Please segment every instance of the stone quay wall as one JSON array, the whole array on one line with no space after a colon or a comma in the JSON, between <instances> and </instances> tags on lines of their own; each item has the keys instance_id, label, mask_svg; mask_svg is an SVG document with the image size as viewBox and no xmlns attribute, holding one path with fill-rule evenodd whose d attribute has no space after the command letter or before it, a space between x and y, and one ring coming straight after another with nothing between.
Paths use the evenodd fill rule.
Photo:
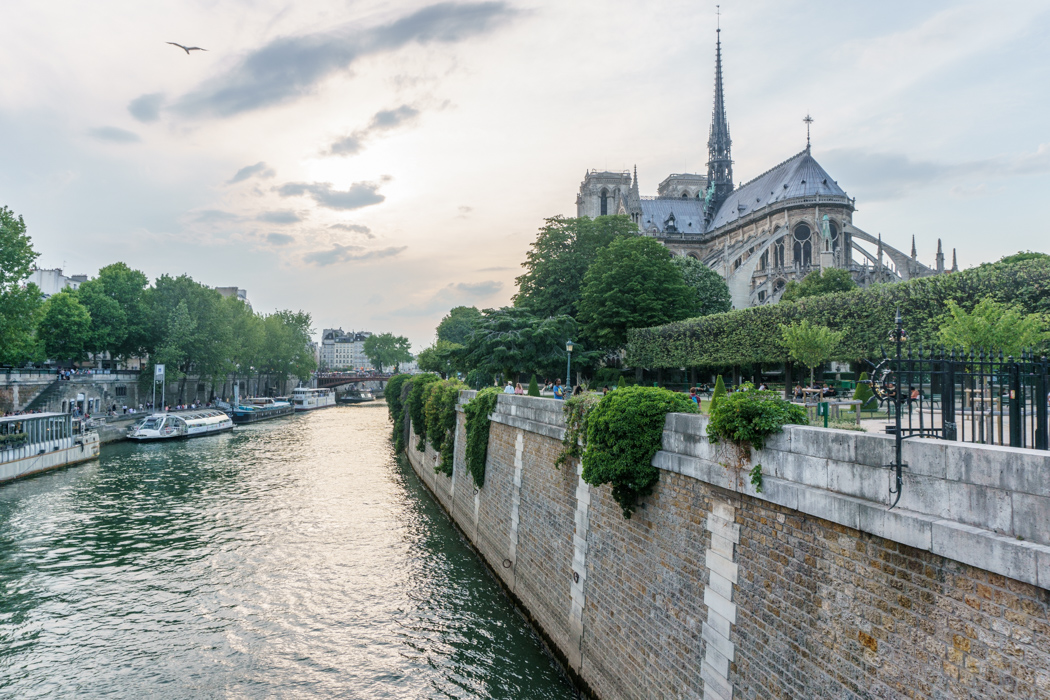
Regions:
<instances>
[{"instance_id":1,"label":"stone quay wall","mask_svg":"<svg viewBox=\"0 0 1050 700\"><path fill-rule=\"evenodd\" d=\"M706 439L706 416L669 414L655 464L661 481L629 521L624 519L607 486L595 489L581 480L578 466L555 467L565 426L559 401L501 394L492 419L484 487L476 490L464 462L464 421L460 414L452 478L433 471L439 457L430 447L419 453L414 433L407 451L410 463L546 639L586 694L601 698L1050 698L1050 455L1034 451L916 439L906 441L904 487L900 505L889 511L894 440L884 435L789 426L737 469L738 455ZM753 464L762 464L762 492L756 491L747 473Z\"/></svg>"}]
</instances>

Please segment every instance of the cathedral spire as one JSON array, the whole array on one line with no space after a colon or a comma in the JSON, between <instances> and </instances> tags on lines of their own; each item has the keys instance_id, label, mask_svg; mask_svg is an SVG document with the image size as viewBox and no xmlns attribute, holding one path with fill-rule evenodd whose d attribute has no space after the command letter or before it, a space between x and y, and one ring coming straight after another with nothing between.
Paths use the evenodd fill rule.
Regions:
<instances>
[{"instance_id":1,"label":"cathedral spire","mask_svg":"<svg viewBox=\"0 0 1050 700\"><path fill-rule=\"evenodd\" d=\"M958 272L958 268L956 250L957 249L953 248L953 255L951 272Z\"/></svg>"},{"instance_id":2,"label":"cathedral spire","mask_svg":"<svg viewBox=\"0 0 1050 700\"><path fill-rule=\"evenodd\" d=\"M714 214L733 188L731 149L731 141L725 109L721 56L720 25L716 31L716 55L714 101L708 148L709 152L708 169L708 195L705 206L709 220Z\"/></svg>"},{"instance_id":3,"label":"cathedral spire","mask_svg":"<svg viewBox=\"0 0 1050 700\"><path fill-rule=\"evenodd\" d=\"M913 260L917 259L917 250L916 246L915 235L913 234L912 246L911 251L911 257Z\"/></svg>"},{"instance_id":4,"label":"cathedral spire","mask_svg":"<svg viewBox=\"0 0 1050 700\"><path fill-rule=\"evenodd\" d=\"M945 268L944 264L945 260L942 248L942 242L940 238L938 240L936 258L936 270L939 275L945 272Z\"/></svg>"}]
</instances>

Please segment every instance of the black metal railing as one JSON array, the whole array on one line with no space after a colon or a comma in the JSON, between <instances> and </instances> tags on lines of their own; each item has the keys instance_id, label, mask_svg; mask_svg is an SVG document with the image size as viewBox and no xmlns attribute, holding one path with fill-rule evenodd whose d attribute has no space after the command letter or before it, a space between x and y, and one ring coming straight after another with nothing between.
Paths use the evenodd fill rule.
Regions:
<instances>
[{"instance_id":1,"label":"black metal railing","mask_svg":"<svg viewBox=\"0 0 1050 700\"><path fill-rule=\"evenodd\" d=\"M1018 358L1006 356L1002 353L905 346L878 364L871 378L877 399L889 416L900 419L899 428L901 436L935 437L947 440L1030 448L1045 450L1050 449L1050 435L1048 423L1048 402L1050 398L1050 364L1045 356L1037 357L1026 351Z\"/></svg>"}]
</instances>

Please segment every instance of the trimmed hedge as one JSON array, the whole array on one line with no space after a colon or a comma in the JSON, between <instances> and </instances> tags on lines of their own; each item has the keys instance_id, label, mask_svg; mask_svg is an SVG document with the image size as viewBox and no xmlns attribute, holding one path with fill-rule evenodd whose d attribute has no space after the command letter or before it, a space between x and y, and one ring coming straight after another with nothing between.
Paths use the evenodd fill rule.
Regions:
<instances>
[{"instance_id":1,"label":"trimmed hedge","mask_svg":"<svg viewBox=\"0 0 1050 700\"><path fill-rule=\"evenodd\" d=\"M983 297L1021 307L1025 313L1050 313L1050 261L1041 259L1012 263L992 263L959 272L824 296L735 311L629 332L626 361L632 366L649 368L716 367L782 362L787 356L779 326L804 319L845 333L834 359L855 360L877 356L886 344L899 306L911 341L936 346L941 320L951 299L968 311Z\"/></svg>"}]
</instances>

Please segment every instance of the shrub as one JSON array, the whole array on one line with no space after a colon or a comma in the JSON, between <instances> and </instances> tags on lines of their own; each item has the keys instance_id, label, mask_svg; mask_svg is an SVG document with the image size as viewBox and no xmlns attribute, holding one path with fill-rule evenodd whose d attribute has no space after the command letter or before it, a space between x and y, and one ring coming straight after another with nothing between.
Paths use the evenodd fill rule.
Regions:
<instances>
[{"instance_id":1,"label":"shrub","mask_svg":"<svg viewBox=\"0 0 1050 700\"><path fill-rule=\"evenodd\" d=\"M427 437L434 449L440 453L440 461L435 467L435 471L451 476L454 464L454 436L457 414L456 410L460 390L466 388L465 384L454 379L430 383L426 390L425 416Z\"/></svg>"},{"instance_id":2,"label":"shrub","mask_svg":"<svg viewBox=\"0 0 1050 700\"><path fill-rule=\"evenodd\" d=\"M537 397L541 396L536 375L534 374L531 378L529 383L528 392L527 391L528 396Z\"/></svg>"},{"instance_id":3,"label":"shrub","mask_svg":"<svg viewBox=\"0 0 1050 700\"><path fill-rule=\"evenodd\" d=\"M500 391L497 387L489 387L478 392L474 399L467 403L464 408L466 419L466 446L465 451L466 465L471 474L477 488L481 488L484 483L491 413L495 410Z\"/></svg>"},{"instance_id":4,"label":"shrub","mask_svg":"<svg viewBox=\"0 0 1050 700\"><path fill-rule=\"evenodd\" d=\"M13 433L5 435L0 435L0 446L9 447L17 447L27 442L28 438L28 433L24 432L20 432L18 433Z\"/></svg>"},{"instance_id":5,"label":"shrub","mask_svg":"<svg viewBox=\"0 0 1050 700\"><path fill-rule=\"evenodd\" d=\"M411 384L411 390L408 396L407 405L412 428L416 433L418 439L416 447L417 451L425 451L427 432L425 409L425 404L428 386L434 382L441 381L440 375L434 374L420 374L413 377Z\"/></svg>"},{"instance_id":6,"label":"shrub","mask_svg":"<svg viewBox=\"0 0 1050 700\"><path fill-rule=\"evenodd\" d=\"M742 450L744 459L750 458L750 447L761 449L768 436L782 431L782 426L786 424L808 425L808 419L805 408L785 400L776 392L756 390L751 384L743 384L739 390L722 398L712 407L707 431L711 441L716 443L725 440L734 444Z\"/></svg>"},{"instance_id":7,"label":"shrub","mask_svg":"<svg viewBox=\"0 0 1050 700\"><path fill-rule=\"evenodd\" d=\"M396 433L399 418L403 417L404 407L401 398L402 385L412 377L408 374L397 374L390 378L385 387L384 393L391 419L394 421Z\"/></svg>"},{"instance_id":8,"label":"shrub","mask_svg":"<svg viewBox=\"0 0 1050 700\"><path fill-rule=\"evenodd\" d=\"M708 412L712 413L717 403L727 395L727 391L723 379L722 375L718 375L716 381L709 406L708 407Z\"/></svg>"},{"instance_id":9,"label":"shrub","mask_svg":"<svg viewBox=\"0 0 1050 700\"><path fill-rule=\"evenodd\" d=\"M854 421L847 419L841 419L833 421L829 421L828 428L843 430L849 430L853 431L866 432L864 428Z\"/></svg>"},{"instance_id":10,"label":"shrub","mask_svg":"<svg viewBox=\"0 0 1050 700\"><path fill-rule=\"evenodd\" d=\"M627 386L627 384L624 377L621 375L617 383L617 389L619 389L623 388Z\"/></svg>"},{"instance_id":11,"label":"shrub","mask_svg":"<svg viewBox=\"0 0 1050 700\"><path fill-rule=\"evenodd\" d=\"M926 277L890 285L877 285L869 289L840 293L733 311L651 328L632 329L628 334L627 361L630 365L650 368L711 367L783 362L786 353L779 325L804 320L845 333L835 355L840 359L856 360L878 356L894 325L895 311L899 305L909 337L915 343L929 344L939 342L940 330L951 299L969 312L978 301L988 296L997 302L1019 307L1026 314L1050 312L1050 259L1036 259L1011 264L993 263L951 274Z\"/></svg>"},{"instance_id":12,"label":"shrub","mask_svg":"<svg viewBox=\"0 0 1050 700\"><path fill-rule=\"evenodd\" d=\"M594 486L611 483L613 497L620 506L625 518L630 518L639 498L650 493L659 477L659 471L650 464L661 443L666 414L672 412L697 413L697 406L684 395L663 389L650 387L622 387L602 398L587 414L587 447L582 459L584 481Z\"/></svg>"},{"instance_id":13,"label":"shrub","mask_svg":"<svg viewBox=\"0 0 1050 700\"><path fill-rule=\"evenodd\" d=\"M581 458L585 449L587 437L587 418L591 410L599 401L602 397L596 394L585 393L568 399L564 403L563 411L566 419L566 431L563 441L563 449L556 462L556 466L566 464L571 460Z\"/></svg>"},{"instance_id":14,"label":"shrub","mask_svg":"<svg viewBox=\"0 0 1050 700\"><path fill-rule=\"evenodd\" d=\"M861 405L852 407L858 411L862 410L866 408L870 408L869 402L874 395L873 391L869 382L869 374L866 372L862 372L859 377L853 396L853 400L861 401Z\"/></svg>"}]
</instances>

